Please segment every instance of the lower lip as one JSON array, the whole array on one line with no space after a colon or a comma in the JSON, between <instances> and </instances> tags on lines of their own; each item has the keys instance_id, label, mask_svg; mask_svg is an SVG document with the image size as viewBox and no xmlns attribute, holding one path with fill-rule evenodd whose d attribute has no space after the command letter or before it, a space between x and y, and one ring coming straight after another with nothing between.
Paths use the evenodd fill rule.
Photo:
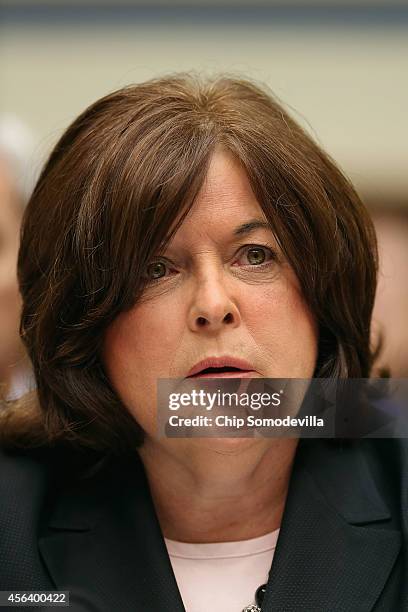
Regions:
<instances>
[{"instance_id":1,"label":"lower lip","mask_svg":"<svg viewBox=\"0 0 408 612\"><path fill-rule=\"evenodd\" d=\"M229 372L223 372L215 373L217 372L200 374L200 373L187 377L188 378L252 378L257 377L257 373L254 371L233 371Z\"/></svg>"}]
</instances>

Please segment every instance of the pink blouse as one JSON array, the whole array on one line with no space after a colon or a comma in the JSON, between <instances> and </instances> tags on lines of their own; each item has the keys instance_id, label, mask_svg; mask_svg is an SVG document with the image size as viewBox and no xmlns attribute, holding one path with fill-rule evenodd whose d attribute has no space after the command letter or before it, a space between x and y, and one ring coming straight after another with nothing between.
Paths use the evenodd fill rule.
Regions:
<instances>
[{"instance_id":1,"label":"pink blouse","mask_svg":"<svg viewBox=\"0 0 408 612\"><path fill-rule=\"evenodd\" d=\"M255 603L255 591L262 584L267 582L279 532L279 529L257 538L242 541L219 543L186 543L172 540L165 538L165 541L179 589L187 612L208 612L208 610L222 610L226 612L240 612L244 607Z\"/></svg>"}]
</instances>

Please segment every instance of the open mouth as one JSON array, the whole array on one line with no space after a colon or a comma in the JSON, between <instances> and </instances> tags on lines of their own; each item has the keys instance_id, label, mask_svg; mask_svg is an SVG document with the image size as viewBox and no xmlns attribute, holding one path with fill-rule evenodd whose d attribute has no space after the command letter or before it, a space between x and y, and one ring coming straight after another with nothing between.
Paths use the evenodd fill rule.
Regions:
<instances>
[{"instance_id":1,"label":"open mouth","mask_svg":"<svg viewBox=\"0 0 408 612\"><path fill-rule=\"evenodd\" d=\"M223 366L221 367L210 367L206 368L188 378L206 377L210 378L212 377L216 378L221 377L235 377L245 375L253 371L247 370L242 370L242 369L230 366Z\"/></svg>"}]
</instances>

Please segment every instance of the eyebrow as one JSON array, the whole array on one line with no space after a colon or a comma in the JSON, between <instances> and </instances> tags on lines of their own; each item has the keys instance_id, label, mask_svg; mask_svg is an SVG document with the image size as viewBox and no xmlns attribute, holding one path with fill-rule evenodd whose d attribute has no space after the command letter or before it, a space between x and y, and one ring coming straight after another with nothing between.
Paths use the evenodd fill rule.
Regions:
<instances>
[{"instance_id":1,"label":"eyebrow","mask_svg":"<svg viewBox=\"0 0 408 612\"><path fill-rule=\"evenodd\" d=\"M266 222L262 220L258 219L252 219L247 222L243 223L233 230L233 236L240 236L247 235L259 228L271 230L270 225Z\"/></svg>"}]
</instances>

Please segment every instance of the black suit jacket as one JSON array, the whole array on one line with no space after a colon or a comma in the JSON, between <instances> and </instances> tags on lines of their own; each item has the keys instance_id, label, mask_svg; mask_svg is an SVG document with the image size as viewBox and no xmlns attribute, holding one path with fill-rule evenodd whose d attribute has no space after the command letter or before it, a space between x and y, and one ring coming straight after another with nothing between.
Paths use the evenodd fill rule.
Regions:
<instances>
[{"instance_id":1,"label":"black suit jacket","mask_svg":"<svg viewBox=\"0 0 408 612\"><path fill-rule=\"evenodd\" d=\"M154 509L143 467L139 459L106 459L100 468L83 477L77 464L68 461L69 470L76 475L70 481L66 479L57 451L35 454L1 454L0 460L0 590L69 590L71 594L71 610L103 612L183 612L184 608ZM363 440L343 443L330 440L302 440L299 445L293 469L285 511L262 610L266 612L408 612L407 536L408 528L408 448L406 440ZM235 586L226 584L224 588L232 590Z\"/></svg>"}]
</instances>

